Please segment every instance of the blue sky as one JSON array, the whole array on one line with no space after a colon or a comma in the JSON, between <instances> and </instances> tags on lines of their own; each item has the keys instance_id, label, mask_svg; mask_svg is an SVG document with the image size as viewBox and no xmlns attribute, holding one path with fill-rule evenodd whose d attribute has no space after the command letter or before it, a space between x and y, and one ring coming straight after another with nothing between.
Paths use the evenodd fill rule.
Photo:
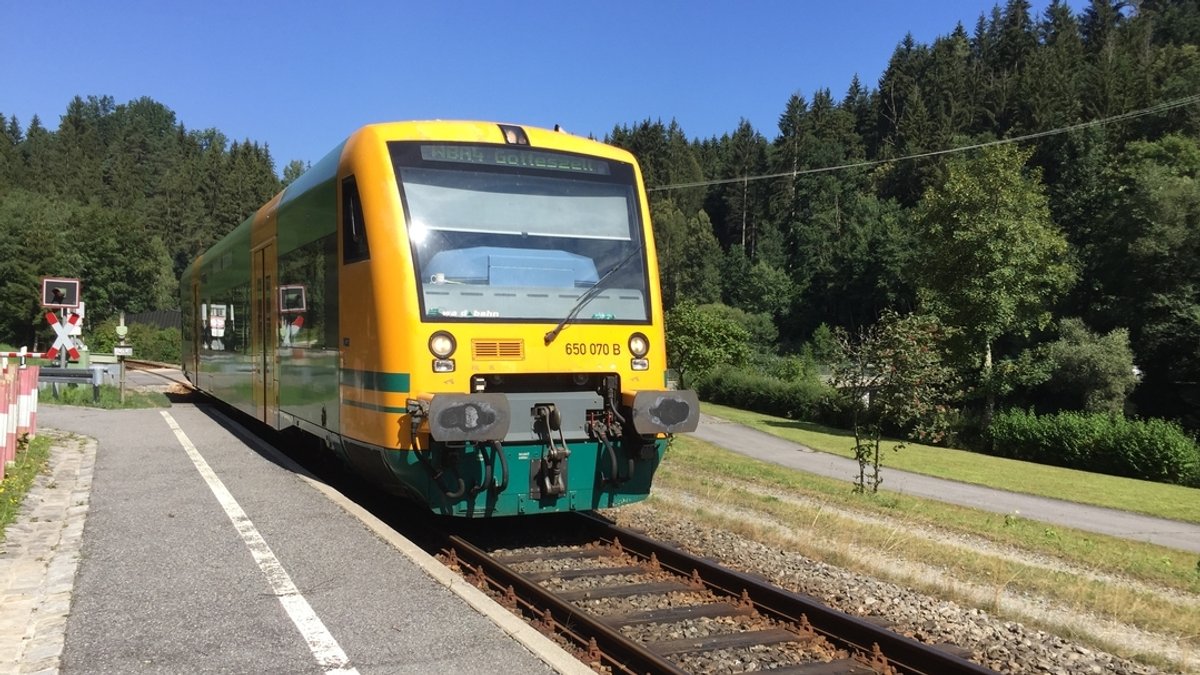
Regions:
<instances>
[{"instance_id":1,"label":"blue sky","mask_svg":"<svg viewBox=\"0 0 1200 675\"><path fill-rule=\"evenodd\" d=\"M648 119L677 120L689 137L707 137L733 131L742 117L771 139L789 95L829 87L839 99L855 74L873 88L906 31L927 45L961 21L970 33L981 13L991 11L994 0L767 0L664 2L652 0L462 2L358 2L160 1L100 2L47 0L7 7L0 51L0 114L16 115L24 127L35 113L53 130L73 95L112 95L119 104L146 95L170 107L188 129L216 127L233 139L247 138L268 144L279 169L292 158L314 162L357 127L370 122L406 119L482 119L550 127L557 123L575 134L602 137L615 126ZM1049 0L1032 0L1035 19L1040 16Z\"/></svg>"}]
</instances>

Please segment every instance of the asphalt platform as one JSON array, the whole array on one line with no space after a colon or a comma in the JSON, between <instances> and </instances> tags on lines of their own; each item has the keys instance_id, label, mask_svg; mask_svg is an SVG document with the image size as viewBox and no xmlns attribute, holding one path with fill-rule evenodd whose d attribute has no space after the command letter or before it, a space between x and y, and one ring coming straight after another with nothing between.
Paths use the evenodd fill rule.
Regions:
<instances>
[{"instance_id":1,"label":"asphalt platform","mask_svg":"<svg viewBox=\"0 0 1200 675\"><path fill-rule=\"evenodd\" d=\"M0 673L539 673L592 671L361 508L203 404L177 403L168 409L106 411L52 405L41 402L37 427L54 440L49 474L40 477L0 547Z\"/></svg>"}]
</instances>

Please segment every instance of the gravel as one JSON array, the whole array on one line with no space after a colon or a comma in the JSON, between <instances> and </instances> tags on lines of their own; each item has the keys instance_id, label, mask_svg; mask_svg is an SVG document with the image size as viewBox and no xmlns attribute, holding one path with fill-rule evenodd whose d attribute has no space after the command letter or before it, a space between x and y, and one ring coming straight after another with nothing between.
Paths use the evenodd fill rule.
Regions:
<instances>
[{"instance_id":1,"label":"gravel","mask_svg":"<svg viewBox=\"0 0 1200 675\"><path fill-rule=\"evenodd\" d=\"M890 624L893 629L926 642L954 644L972 651L977 662L1004 673L1022 673L1145 675L1163 672L1156 668L1133 662L1015 622L995 619L984 611L925 595L894 584L829 565L676 515L671 509L659 509L652 500L604 513L625 526L645 530L649 536L673 542L691 552L711 557L728 566L771 579L783 588L816 596L833 607L852 614L876 618ZM658 500L688 507L688 496L668 490L656 490ZM716 508L711 502L702 505L709 512Z\"/></svg>"}]
</instances>

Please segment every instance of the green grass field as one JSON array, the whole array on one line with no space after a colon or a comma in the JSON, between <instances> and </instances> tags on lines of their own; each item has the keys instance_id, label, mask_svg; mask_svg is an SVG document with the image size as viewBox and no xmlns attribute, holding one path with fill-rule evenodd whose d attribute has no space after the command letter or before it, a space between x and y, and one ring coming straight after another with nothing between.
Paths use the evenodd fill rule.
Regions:
<instances>
[{"instance_id":1,"label":"green grass field","mask_svg":"<svg viewBox=\"0 0 1200 675\"><path fill-rule=\"evenodd\" d=\"M1200 523L1200 489L1105 475L1020 461L954 449L909 443L898 452L890 452L898 441L887 441L883 446L888 450L882 460L882 471L892 468L1015 492L1134 512L1193 523ZM708 414L739 423L822 452L853 458L853 437L848 431L705 403L702 410Z\"/></svg>"},{"instance_id":2,"label":"green grass field","mask_svg":"<svg viewBox=\"0 0 1200 675\"><path fill-rule=\"evenodd\" d=\"M170 407L170 402L163 393L138 391L127 388L124 403L120 399L120 389L112 385L100 385L99 400L95 402L92 386L60 385L59 398L55 399L49 388L41 390L39 397L39 405L43 403L112 409L133 409L163 407Z\"/></svg>"}]
</instances>

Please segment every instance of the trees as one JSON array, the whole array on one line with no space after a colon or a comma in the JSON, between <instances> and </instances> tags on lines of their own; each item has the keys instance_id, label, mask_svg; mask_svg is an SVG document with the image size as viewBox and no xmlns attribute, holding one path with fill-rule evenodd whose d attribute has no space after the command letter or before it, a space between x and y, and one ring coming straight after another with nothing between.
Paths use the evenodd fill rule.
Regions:
<instances>
[{"instance_id":1,"label":"trees","mask_svg":"<svg viewBox=\"0 0 1200 675\"><path fill-rule=\"evenodd\" d=\"M1120 228L1117 253L1124 253L1121 266L1110 274L1116 324L1131 327L1131 341L1140 367L1145 371L1144 391L1139 391L1139 401L1156 409L1166 410L1192 424L1200 423L1200 418L1195 411L1200 395L1194 383L1200 380L1200 227L1200 142L1185 136L1171 135L1154 142L1131 142L1117 169L1118 198L1109 216L1112 230Z\"/></svg>"},{"instance_id":2,"label":"trees","mask_svg":"<svg viewBox=\"0 0 1200 675\"><path fill-rule=\"evenodd\" d=\"M21 129L14 115L7 125L4 115L0 112L0 190L13 185L20 169L20 155L17 147L22 137Z\"/></svg>"},{"instance_id":3,"label":"trees","mask_svg":"<svg viewBox=\"0 0 1200 675\"><path fill-rule=\"evenodd\" d=\"M709 211L723 246L741 245L751 259L755 259L758 244L770 232L764 232L765 221L761 195L761 181L738 180L763 174L767 166L767 141L748 121L743 119L733 134L722 138L719 145L720 163L719 176L724 179L735 179L714 189L715 207Z\"/></svg>"},{"instance_id":4,"label":"trees","mask_svg":"<svg viewBox=\"0 0 1200 675\"><path fill-rule=\"evenodd\" d=\"M311 167L311 164L298 160L291 160L284 168L283 172L282 187L288 186L301 176L307 169Z\"/></svg>"},{"instance_id":5,"label":"trees","mask_svg":"<svg viewBox=\"0 0 1200 675\"><path fill-rule=\"evenodd\" d=\"M43 320L39 302L40 279L44 276L76 276L82 261L80 251L73 245L79 222L78 206L52 196L21 189L6 191L0 202L0 340L12 341L16 344L34 346L39 335L46 335L48 330Z\"/></svg>"},{"instance_id":6,"label":"trees","mask_svg":"<svg viewBox=\"0 0 1200 675\"><path fill-rule=\"evenodd\" d=\"M701 210L686 216L671 199L656 199L651 206L655 227L654 234L660 269L660 277L665 307L669 309L682 301L702 304L717 301L721 293L721 252L706 213Z\"/></svg>"},{"instance_id":7,"label":"trees","mask_svg":"<svg viewBox=\"0 0 1200 675\"><path fill-rule=\"evenodd\" d=\"M188 132L167 106L145 97L117 106L111 97L76 97L69 102L56 131L49 131L35 115L24 134L15 118L5 120L0 135L0 293L0 340L31 345L39 335L46 335L38 304L38 280L45 275L81 277L90 321L99 321L117 310L140 311L170 307L177 303L177 274L195 254L240 223L280 188L267 147L251 142L237 145L235 154L219 131Z\"/></svg>"},{"instance_id":8,"label":"trees","mask_svg":"<svg viewBox=\"0 0 1200 675\"><path fill-rule=\"evenodd\" d=\"M1024 166L1030 153L1011 146L998 146L981 151L978 156L952 160L946 183L927 192L919 212L918 233L921 267L919 274L923 298L928 307L948 325L960 328L977 357L985 388L991 375L994 342L1002 336L1046 325L1050 318L1050 303L1067 290L1076 276L1067 256L1067 241L1050 220L1046 196L1035 172L1025 173ZM995 398L988 396L989 411Z\"/></svg>"},{"instance_id":9,"label":"trees","mask_svg":"<svg viewBox=\"0 0 1200 675\"><path fill-rule=\"evenodd\" d=\"M103 178L103 166L105 162L105 139L102 134L101 121L113 112L113 98L90 96L86 102L82 97L76 96L68 105L66 113L61 117L56 139L61 148L63 164L72 168L64 178L63 193L72 198L85 203L94 200L98 201L106 193Z\"/></svg>"}]
</instances>

